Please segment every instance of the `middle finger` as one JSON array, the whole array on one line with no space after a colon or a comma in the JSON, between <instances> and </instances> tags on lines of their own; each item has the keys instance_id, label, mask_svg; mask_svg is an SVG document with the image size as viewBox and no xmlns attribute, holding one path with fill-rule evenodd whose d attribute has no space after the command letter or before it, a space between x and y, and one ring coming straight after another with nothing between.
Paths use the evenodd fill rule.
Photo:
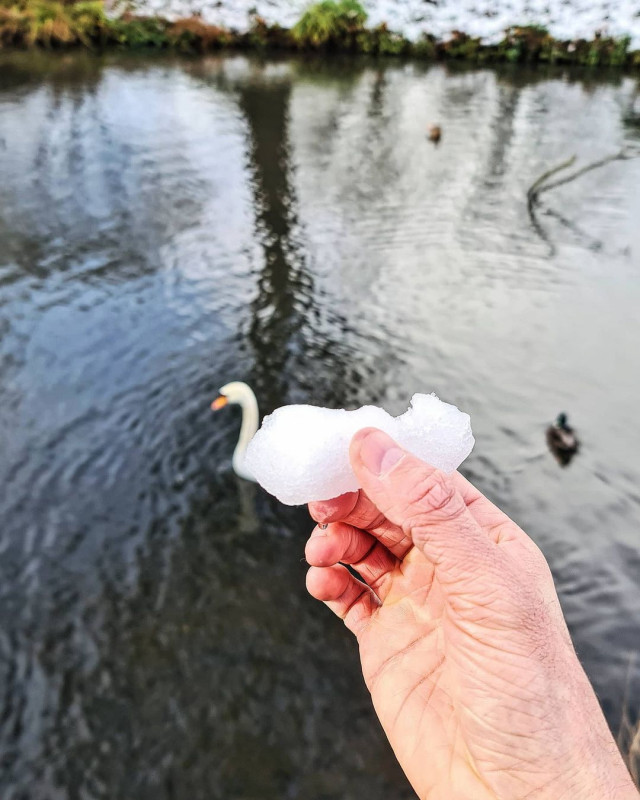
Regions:
<instances>
[{"instance_id":1,"label":"middle finger","mask_svg":"<svg viewBox=\"0 0 640 800\"><path fill-rule=\"evenodd\" d=\"M386 547L396 558L402 559L412 546L411 537L399 526L389 521L378 509L361 489L356 492L348 493L332 500L309 503L309 511L312 517L319 523L331 523L339 521L349 524L357 528L365 530L372 535Z\"/></svg>"},{"instance_id":2,"label":"middle finger","mask_svg":"<svg viewBox=\"0 0 640 800\"><path fill-rule=\"evenodd\" d=\"M399 562L386 547L372 535L345 522L330 523L326 529L315 528L305 547L305 555L307 562L313 566L324 567L342 563L351 565L366 583L380 596L385 595L385 588L391 573L397 566Z\"/></svg>"}]
</instances>

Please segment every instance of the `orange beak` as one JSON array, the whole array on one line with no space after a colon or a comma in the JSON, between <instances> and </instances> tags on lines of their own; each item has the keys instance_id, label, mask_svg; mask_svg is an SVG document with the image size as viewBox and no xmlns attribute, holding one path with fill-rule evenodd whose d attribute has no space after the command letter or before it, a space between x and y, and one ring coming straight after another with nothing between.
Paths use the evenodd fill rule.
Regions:
<instances>
[{"instance_id":1,"label":"orange beak","mask_svg":"<svg viewBox=\"0 0 640 800\"><path fill-rule=\"evenodd\" d=\"M212 410L215 411L219 410L228 404L228 399L225 395L220 395L212 402L211 407Z\"/></svg>"}]
</instances>

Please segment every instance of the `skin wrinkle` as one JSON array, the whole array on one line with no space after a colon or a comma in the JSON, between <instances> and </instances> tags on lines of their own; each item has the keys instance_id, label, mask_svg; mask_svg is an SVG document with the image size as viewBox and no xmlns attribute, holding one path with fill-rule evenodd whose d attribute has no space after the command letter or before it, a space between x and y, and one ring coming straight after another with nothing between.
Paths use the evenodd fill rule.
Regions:
<instances>
[{"instance_id":1,"label":"skin wrinkle","mask_svg":"<svg viewBox=\"0 0 640 800\"><path fill-rule=\"evenodd\" d=\"M520 654L514 653L510 653L500 646L495 644L488 644L482 643L481 646L496 653L501 656L507 656L513 659L514 663L505 665L511 667L519 667L524 657ZM478 661L482 662L486 657L486 652L479 655L471 654L467 657L468 661L478 664ZM500 684L510 683L510 679L505 675L500 677ZM518 687L519 692L526 691L521 683L512 684ZM522 676L527 677L528 672Z\"/></svg>"},{"instance_id":2,"label":"skin wrinkle","mask_svg":"<svg viewBox=\"0 0 640 800\"><path fill-rule=\"evenodd\" d=\"M350 531L349 544L341 559L350 563L361 562L365 560L380 543L372 537L366 548L364 553L358 552L362 547L363 542L356 537L356 529L349 524L348 528Z\"/></svg>"},{"instance_id":3,"label":"skin wrinkle","mask_svg":"<svg viewBox=\"0 0 640 800\"><path fill-rule=\"evenodd\" d=\"M468 510L459 493L450 487L440 488L440 495L436 500L437 509L431 509L429 505L429 489L432 485L431 476L426 479L427 493L427 508L420 502L416 504L416 508L407 513L402 525L405 534L417 544L427 548L436 566L442 566L446 561L446 555L455 544L456 560L455 570L459 573L465 573L465 563L460 561L464 551L467 557L474 567L473 572L477 569L477 558L488 558L492 550L493 543L482 531L478 523ZM440 502L445 496L449 498L449 504L445 511ZM464 540L465 549L461 552L461 545Z\"/></svg>"},{"instance_id":4,"label":"skin wrinkle","mask_svg":"<svg viewBox=\"0 0 640 800\"><path fill-rule=\"evenodd\" d=\"M361 599L364 595L368 595L368 587L363 585L363 589L361 593L348 605L344 613L344 619L346 619L354 607Z\"/></svg>"},{"instance_id":5,"label":"skin wrinkle","mask_svg":"<svg viewBox=\"0 0 640 800\"><path fill-rule=\"evenodd\" d=\"M509 598L500 597L490 603L479 603L476 607L464 602L464 598L450 598L450 606L456 617L456 623L462 632L474 638L482 644L485 640L479 637L477 632L481 630L488 632L492 635L497 632L506 634L511 631L518 630L526 630L530 628L530 621L527 615L520 613L517 603L512 602ZM530 644L534 644L541 648L548 644L548 637L543 634L535 634L532 630ZM545 622L549 621L549 617L545 617ZM510 615L514 615L512 619L508 619ZM480 609L484 614L479 614Z\"/></svg>"},{"instance_id":6,"label":"skin wrinkle","mask_svg":"<svg viewBox=\"0 0 640 800\"><path fill-rule=\"evenodd\" d=\"M367 519L367 515L363 513L359 513L359 509L361 505L365 505L365 496L359 491L358 499L354 508L350 515L354 525L361 528L373 529L377 530L382 534L388 522L384 514L380 513L370 521Z\"/></svg>"},{"instance_id":7,"label":"skin wrinkle","mask_svg":"<svg viewBox=\"0 0 640 800\"><path fill-rule=\"evenodd\" d=\"M318 522L330 523L340 520L370 533L384 543L396 557L402 558L413 544L410 534L405 533L400 527L390 522L371 501L361 489L352 495L344 495L337 499L346 504L343 508L336 505L337 501L328 503L330 513L324 513L324 503L318 502L310 504L309 509L312 517Z\"/></svg>"},{"instance_id":8,"label":"skin wrinkle","mask_svg":"<svg viewBox=\"0 0 640 800\"><path fill-rule=\"evenodd\" d=\"M348 619L350 615L358 606L364 600L372 608L379 604L378 598L366 587L347 608L342 618L346 625L354 630L361 625L368 625L368 620L362 619L363 620L357 619L350 622ZM352 624L355 622L359 623L356 625Z\"/></svg>"},{"instance_id":9,"label":"skin wrinkle","mask_svg":"<svg viewBox=\"0 0 640 800\"><path fill-rule=\"evenodd\" d=\"M334 547L335 552L332 558L326 557L319 558L307 552L309 563L319 567L330 566L339 562L348 563L379 596L385 594L384 588L391 580L390 570L397 568L399 561L382 544L369 534L345 523L331 523L327 531L322 531L320 536L312 535L313 540L322 539L321 544L325 550L333 542L337 543ZM347 542L342 541L346 536Z\"/></svg>"},{"instance_id":10,"label":"skin wrinkle","mask_svg":"<svg viewBox=\"0 0 640 800\"><path fill-rule=\"evenodd\" d=\"M438 512L445 511L444 518L450 520L458 516L458 511L463 511L466 505L456 490L438 469L425 477L421 476L417 482L407 491L408 509L414 506L420 507L424 504L434 523L440 520Z\"/></svg>"},{"instance_id":11,"label":"skin wrinkle","mask_svg":"<svg viewBox=\"0 0 640 800\"><path fill-rule=\"evenodd\" d=\"M354 553L348 550L340 559L351 563L354 567L358 564L364 564L378 559L380 568L387 572L396 567L399 561L389 553L388 549L384 547L383 543L372 537L371 546L362 554L356 549ZM363 533L363 535L368 535L349 525L353 532L352 537L353 547L357 548L357 533Z\"/></svg>"},{"instance_id":12,"label":"skin wrinkle","mask_svg":"<svg viewBox=\"0 0 640 800\"><path fill-rule=\"evenodd\" d=\"M474 759L473 759L466 746L466 743L464 743L464 748L466 752L466 763L469 764L471 769L479 782L487 792L489 795L493 794L486 778L477 770L477 766Z\"/></svg>"},{"instance_id":13,"label":"skin wrinkle","mask_svg":"<svg viewBox=\"0 0 640 800\"><path fill-rule=\"evenodd\" d=\"M540 717L537 713L529 712L521 708L521 702L519 707L510 707L507 703L503 703L495 712L501 717L510 716L527 717L531 720L537 723L550 719L550 717ZM484 724L490 717L486 714L481 717L475 713L472 709L465 709L465 722L470 716L475 723ZM515 730L515 725L510 731L510 735L524 739L531 738L536 730L535 728L528 729L526 732L521 733ZM486 737L482 745L486 746L490 740L490 737ZM536 693L532 693L530 703L536 699ZM521 699L514 697L514 700L518 701Z\"/></svg>"},{"instance_id":14,"label":"skin wrinkle","mask_svg":"<svg viewBox=\"0 0 640 800\"><path fill-rule=\"evenodd\" d=\"M367 682L370 688L370 692L374 692L377 681L383 676L385 671L395 662L400 660L414 649L416 646L425 641L425 635L422 633L398 651L383 661L375 672L368 678ZM433 631L426 635L432 635Z\"/></svg>"},{"instance_id":15,"label":"skin wrinkle","mask_svg":"<svg viewBox=\"0 0 640 800\"><path fill-rule=\"evenodd\" d=\"M554 789L558 782L557 776L553 776L546 780L542 785L531 790L525 795L523 795L523 800L531 800L534 798L543 796L543 792L547 789ZM578 775L563 776L566 781L569 776L572 782L561 795L558 795L558 800L561 800L566 797L571 800L576 800L577 795L573 794L578 787Z\"/></svg>"},{"instance_id":16,"label":"skin wrinkle","mask_svg":"<svg viewBox=\"0 0 640 800\"><path fill-rule=\"evenodd\" d=\"M447 573L452 573L446 566L450 560L449 554L450 545L446 537L434 538L430 526L416 525L411 530L415 542L423 547L425 554L436 568L440 569L442 582L446 582ZM476 562L482 558L478 552L469 546L468 552L464 555L460 553L458 562L459 568L453 569L454 581L458 582L461 575L469 572L464 565Z\"/></svg>"},{"instance_id":17,"label":"skin wrinkle","mask_svg":"<svg viewBox=\"0 0 640 800\"><path fill-rule=\"evenodd\" d=\"M432 752L437 752L438 749L447 751L448 761L451 765L453 758L447 747L443 746L431 748ZM415 740L413 743L413 748L411 753L411 757L415 756L416 752L421 746L422 742ZM417 727L420 731L422 728L425 714L427 710L425 706L419 720ZM438 788L435 785L426 789L427 793L424 797L431 797L433 792ZM425 777L428 779L428 775Z\"/></svg>"},{"instance_id":18,"label":"skin wrinkle","mask_svg":"<svg viewBox=\"0 0 640 800\"><path fill-rule=\"evenodd\" d=\"M533 738L533 734L536 730L535 725L526 734L522 734L523 739ZM554 721L547 717L547 727L552 733L554 729ZM525 716L528 712L527 712L520 708L517 708L516 711L521 716L524 712ZM536 717L533 717L538 724L542 721ZM520 765L521 770L525 770L525 764ZM511 730L511 735L516 735L515 731Z\"/></svg>"},{"instance_id":19,"label":"skin wrinkle","mask_svg":"<svg viewBox=\"0 0 640 800\"><path fill-rule=\"evenodd\" d=\"M425 699L425 708L438 685L440 670L445 661L445 657L443 653L437 663L416 682L406 694L397 712L394 720L392 724L395 725L404 707L413 694L419 690L427 681L431 682L434 674L438 671L438 675L429 690Z\"/></svg>"},{"instance_id":20,"label":"skin wrinkle","mask_svg":"<svg viewBox=\"0 0 640 800\"><path fill-rule=\"evenodd\" d=\"M427 711L427 706L425 705L422 710L418 723L417 729L422 730L423 723L424 717ZM417 749L423 744L416 739L413 744L413 750L411 754L411 758L415 757ZM431 789L428 789L428 794L424 796L427 797L431 793Z\"/></svg>"},{"instance_id":21,"label":"skin wrinkle","mask_svg":"<svg viewBox=\"0 0 640 800\"><path fill-rule=\"evenodd\" d=\"M376 711L405 772L422 800L613 800L612 792L622 792L614 800L638 800L589 684L575 654L544 556L527 535L458 474L443 476L406 453L382 478L367 472L360 458L360 441L374 435L379 442L369 442L368 453L383 464L380 447L395 446L385 434L369 430L356 435L350 449L351 464L363 489L325 504L312 504L310 511L317 520L344 523L356 529L336 530L334 542L314 544L314 559L329 561L339 554L350 556L352 570L380 592L382 603L377 606L349 572L344 585L331 573L336 567L316 568L309 590L342 617L357 636L365 676ZM382 555L389 553L387 574ZM380 545L372 547L367 535Z\"/></svg>"},{"instance_id":22,"label":"skin wrinkle","mask_svg":"<svg viewBox=\"0 0 640 800\"><path fill-rule=\"evenodd\" d=\"M521 617L520 625L533 631L540 629L546 629L550 627L551 616L549 612L549 606L539 590L533 586L524 587L521 580L515 576L511 577L511 568L510 564L506 572L503 565L499 570L502 574L502 579L506 578L513 583L514 595L512 602L514 621ZM485 601L480 597L475 596L471 602L467 601L469 605L465 608L465 601L466 595L459 598L454 594L453 601L460 604L455 609L464 614L465 619L469 617L469 613L472 609L485 606L490 609L492 601ZM523 593L527 594L533 599L528 602L522 602ZM505 615L501 614L498 618L498 621ZM508 595L503 600L508 601ZM473 621L478 622L477 616Z\"/></svg>"},{"instance_id":23,"label":"skin wrinkle","mask_svg":"<svg viewBox=\"0 0 640 800\"><path fill-rule=\"evenodd\" d=\"M425 592L425 586L418 586L409 593L395 598L389 592L385 598L387 607L404 611L405 618L410 616L415 623L423 625L440 625L434 617L424 607L428 602L429 596L432 592L435 584L432 580L426 588L426 595ZM417 610L411 600L418 595L423 595L423 605Z\"/></svg>"},{"instance_id":24,"label":"skin wrinkle","mask_svg":"<svg viewBox=\"0 0 640 800\"><path fill-rule=\"evenodd\" d=\"M560 798L557 794L557 787L561 785L561 777L565 782L569 776L574 781L574 775L568 776L561 768L556 769L551 777L544 776L542 767L535 769L525 761L513 759L509 768L519 775L518 782L522 784L522 794L518 791L511 790L508 794L500 792L497 796L506 800L525 800L529 798L543 797L546 789L551 789L553 799ZM574 800L579 800L580 795L573 794L574 783L567 790L567 794L563 793L563 796L570 797ZM504 769L495 772L495 777L499 780L502 776ZM531 786L531 782L537 782L536 786ZM605 800L604 797L598 800ZM484 771L487 768L483 766Z\"/></svg>"},{"instance_id":25,"label":"skin wrinkle","mask_svg":"<svg viewBox=\"0 0 640 800\"><path fill-rule=\"evenodd\" d=\"M351 565L361 576L382 600L388 594L387 588L391 580L381 544L378 542L365 558L351 564ZM379 563L374 570L371 562L376 560L376 553L379 556Z\"/></svg>"}]
</instances>

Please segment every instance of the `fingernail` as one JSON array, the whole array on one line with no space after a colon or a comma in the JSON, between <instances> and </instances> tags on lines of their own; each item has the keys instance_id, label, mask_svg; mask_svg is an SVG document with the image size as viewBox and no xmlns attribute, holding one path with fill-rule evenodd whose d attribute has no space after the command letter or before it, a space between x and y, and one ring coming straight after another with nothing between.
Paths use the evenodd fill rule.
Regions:
<instances>
[{"instance_id":1,"label":"fingernail","mask_svg":"<svg viewBox=\"0 0 640 800\"><path fill-rule=\"evenodd\" d=\"M378 432L372 432L362 440L360 451L360 456L365 467L372 473L377 476L383 475L391 469L404 455L404 451L395 445L385 434Z\"/></svg>"}]
</instances>

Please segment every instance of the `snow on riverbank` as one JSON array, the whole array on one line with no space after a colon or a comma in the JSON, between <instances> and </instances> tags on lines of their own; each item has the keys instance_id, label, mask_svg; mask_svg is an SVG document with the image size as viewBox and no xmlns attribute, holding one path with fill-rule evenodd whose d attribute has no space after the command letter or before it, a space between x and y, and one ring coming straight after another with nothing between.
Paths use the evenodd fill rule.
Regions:
<instances>
[{"instance_id":1,"label":"snow on riverbank","mask_svg":"<svg viewBox=\"0 0 640 800\"><path fill-rule=\"evenodd\" d=\"M640 0L362 0L369 14L368 25L374 25L384 21L393 29L402 32L410 38L417 38L424 31L446 39L454 29L479 37L490 43L498 40L509 25L528 24L544 25L557 39L592 38L597 31L617 37L629 34L632 38L632 48L640 48ZM141 0L136 6L146 13L164 14L170 17L188 16L200 11L205 21L241 30L248 28L250 11L255 10L268 22L289 26L295 23L305 8L310 4L309 0Z\"/></svg>"}]
</instances>

